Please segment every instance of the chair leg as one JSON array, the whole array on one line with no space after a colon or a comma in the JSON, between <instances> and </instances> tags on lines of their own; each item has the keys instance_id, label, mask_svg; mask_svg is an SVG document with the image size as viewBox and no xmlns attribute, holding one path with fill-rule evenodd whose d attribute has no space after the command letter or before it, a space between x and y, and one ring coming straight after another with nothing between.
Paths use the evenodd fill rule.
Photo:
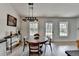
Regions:
<instances>
[{"instance_id":1,"label":"chair leg","mask_svg":"<svg viewBox=\"0 0 79 59\"><path fill-rule=\"evenodd\" d=\"M38 56L40 56L40 53L38 51Z\"/></svg>"},{"instance_id":2,"label":"chair leg","mask_svg":"<svg viewBox=\"0 0 79 59\"><path fill-rule=\"evenodd\" d=\"M25 39L24 37L23 48L23 52L25 48Z\"/></svg>"},{"instance_id":3,"label":"chair leg","mask_svg":"<svg viewBox=\"0 0 79 59\"><path fill-rule=\"evenodd\" d=\"M24 42L23 50L24 52L25 47L25 43Z\"/></svg>"},{"instance_id":4,"label":"chair leg","mask_svg":"<svg viewBox=\"0 0 79 59\"><path fill-rule=\"evenodd\" d=\"M25 47L24 45L23 48L23 52L25 48Z\"/></svg>"},{"instance_id":5,"label":"chair leg","mask_svg":"<svg viewBox=\"0 0 79 59\"><path fill-rule=\"evenodd\" d=\"M50 43L50 48L52 53L52 47Z\"/></svg>"},{"instance_id":6,"label":"chair leg","mask_svg":"<svg viewBox=\"0 0 79 59\"><path fill-rule=\"evenodd\" d=\"M46 44L45 47L44 54L45 56L46 50Z\"/></svg>"},{"instance_id":7,"label":"chair leg","mask_svg":"<svg viewBox=\"0 0 79 59\"><path fill-rule=\"evenodd\" d=\"M30 53L29 51L29 55L30 57Z\"/></svg>"}]
</instances>

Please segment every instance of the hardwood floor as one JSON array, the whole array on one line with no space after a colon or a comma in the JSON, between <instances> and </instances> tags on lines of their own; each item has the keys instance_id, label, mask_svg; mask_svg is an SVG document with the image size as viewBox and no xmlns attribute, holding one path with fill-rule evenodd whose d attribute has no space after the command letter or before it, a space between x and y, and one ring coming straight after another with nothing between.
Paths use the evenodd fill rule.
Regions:
<instances>
[{"instance_id":1,"label":"hardwood floor","mask_svg":"<svg viewBox=\"0 0 79 59\"><path fill-rule=\"evenodd\" d=\"M44 53L40 56L67 56L65 53L66 50L78 50L78 48L76 46L75 42L71 43L60 42L58 43L59 42L56 42L52 43L52 52L51 52L49 44L46 48L46 53L44 55ZM12 53L7 52L7 56L29 56L29 50L27 45L24 52L23 51L23 45L19 45L19 46L13 49L12 52ZM44 47L46 46L43 46L42 50L44 51Z\"/></svg>"}]
</instances>

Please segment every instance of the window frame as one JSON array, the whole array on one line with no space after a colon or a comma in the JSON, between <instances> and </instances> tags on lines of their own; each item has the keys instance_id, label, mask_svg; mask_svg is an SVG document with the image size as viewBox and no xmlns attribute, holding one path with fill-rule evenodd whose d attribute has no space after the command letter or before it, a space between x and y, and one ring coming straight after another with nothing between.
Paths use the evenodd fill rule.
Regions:
<instances>
[{"instance_id":1,"label":"window frame","mask_svg":"<svg viewBox=\"0 0 79 59\"><path fill-rule=\"evenodd\" d=\"M34 22L33 24L37 23L37 32L36 33L40 32L38 31L39 29L38 25L40 24L38 22ZM31 35L30 30L30 21L29 23L29 38L31 38L31 36L30 33ZM35 30L34 27L33 29ZM33 35L32 34L32 36L33 36Z\"/></svg>"},{"instance_id":2,"label":"window frame","mask_svg":"<svg viewBox=\"0 0 79 59\"><path fill-rule=\"evenodd\" d=\"M67 21L60 21L59 24L59 37L68 37L69 33L68 35L69 30L69 22ZM66 33L67 35L60 35L60 25L61 23L64 24L62 23L66 24L66 29L67 27L66 31L68 31ZM65 31L65 30L64 29L64 31Z\"/></svg>"},{"instance_id":3,"label":"window frame","mask_svg":"<svg viewBox=\"0 0 79 59\"><path fill-rule=\"evenodd\" d=\"M46 36L46 23L52 24L52 40L53 38L53 34L54 36L53 30L54 32L54 26L53 21L49 21L45 22L45 38Z\"/></svg>"}]
</instances>

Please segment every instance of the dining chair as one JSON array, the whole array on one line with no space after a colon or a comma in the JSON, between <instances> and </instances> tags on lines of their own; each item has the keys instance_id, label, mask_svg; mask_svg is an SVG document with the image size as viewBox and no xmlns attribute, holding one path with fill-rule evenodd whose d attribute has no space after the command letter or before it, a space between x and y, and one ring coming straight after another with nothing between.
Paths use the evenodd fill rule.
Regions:
<instances>
[{"instance_id":1,"label":"dining chair","mask_svg":"<svg viewBox=\"0 0 79 59\"><path fill-rule=\"evenodd\" d=\"M45 44L45 48L44 53L46 52L46 46L49 45L50 47L51 53L52 51L51 39L49 36L47 36L48 40Z\"/></svg>"},{"instance_id":2,"label":"dining chair","mask_svg":"<svg viewBox=\"0 0 79 59\"><path fill-rule=\"evenodd\" d=\"M35 35L34 33L34 38L35 40L39 40L40 35L37 33ZM42 42L39 46L40 50L41 55L42 53L42 51L41 50L43 46L43 44Z\"/></svg>"},{"instance_id":3,"label":"dining chair","mask_svg":"<svg viewBox=\"0 0 79 59\"><path fill-rule=\"evenodd\" d=\"M43 52L40 46L42 45L43 47L43 43L44 45L47 41L48 43L48 40L45 40L45 41L37 43L32 42L28 42L29 46L29 57L32 53L33 54L41 55L44 51Z\"/></svg>"},{"instance_id":4,"label":"dining chair","mask_svg":"<svg viewBox=\"0 0 79 59\"><path fill-rule=\"evenodd\" d=\"M40 55L41 52L39 43L35 43L26 41L24 37L23 41L24 39L23 44L23 52L25 49L26 45L29 45L29 57L32 53L33 54L37 53L35 54Z\"/></svg>"},{"instance_id":5,"label":"dining chair","mask_svg":"<svg viewBox=\"0 0 79 59\"><path fill-rule=\"evenodd\" d=\"M40 53L40 50L39 43L29 42L28 41L29 47L29 56L34 55L36 56L37 54L39 57Z\"/></svg>"}]
</instances>

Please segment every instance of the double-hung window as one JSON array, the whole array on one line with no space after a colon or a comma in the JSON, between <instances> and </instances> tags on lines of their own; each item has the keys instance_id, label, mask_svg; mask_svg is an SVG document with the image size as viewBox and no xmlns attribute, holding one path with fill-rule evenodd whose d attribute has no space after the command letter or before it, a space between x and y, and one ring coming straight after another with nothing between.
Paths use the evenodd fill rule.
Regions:
<instances>
[{"instance_id":1,"label":"double-hung window","mask_svg":"<svg viewBox=\"0 0 79 59\"><path fill-rule=\"evenodd\" d=\"M45 31L46 38L48 35L51 39L53 34L52 31L53 33L53 23L47 22L49 23L45 23L46 27L46 33Z\"/></svg>"},{"instance_id":2,"label":"double-hung window","mask_svg":"<svg viewBox=\"0 0 79 59\"><path fill-rule=\"evenodd\" d=\"M62 36L68 36L68 22L60 22L59 25L59 33L60 31L59 35Z\"/></svg>"},{"instance_id":3,"label":"double-hung window","mask_svg":"<svg viewBox=\"0 0 79 59\"><path fill-rule=\"evenodd\" d=\"M30 39L33 39L34 38L34 34L38 33L38 22L29 22L29 29Z\"/></svg>"}]
</instances>

